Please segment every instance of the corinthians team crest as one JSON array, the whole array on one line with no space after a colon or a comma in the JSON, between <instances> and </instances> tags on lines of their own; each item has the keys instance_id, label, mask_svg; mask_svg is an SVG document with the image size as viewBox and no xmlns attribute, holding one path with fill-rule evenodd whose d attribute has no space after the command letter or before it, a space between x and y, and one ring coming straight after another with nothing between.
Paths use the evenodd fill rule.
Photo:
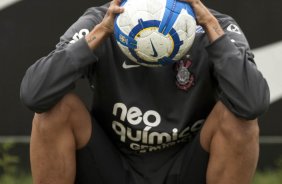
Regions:
<instances>
[{"instance_id":1,"label":"corinthians team crest","mask_svg":"<svg viewBox=\"0 0 282 184\"><path fill-rule=\"evenodd\" d=\"M176 65L176 69L177 73L176 78L176 84L178 88L183 90L186 91L194 85L194 82L195 78L193 74L189 71L190 66L191 68L192 63L188 56L183 60L179 61Z\"/></svg>"}]
</instances>

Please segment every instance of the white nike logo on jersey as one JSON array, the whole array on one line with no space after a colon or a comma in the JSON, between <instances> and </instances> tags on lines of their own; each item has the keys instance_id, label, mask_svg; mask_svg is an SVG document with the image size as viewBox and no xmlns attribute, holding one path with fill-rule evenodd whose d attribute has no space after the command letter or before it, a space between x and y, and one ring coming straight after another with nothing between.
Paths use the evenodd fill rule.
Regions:
<instances>
[{"instance_id":1,"label":"white nike logo on jersey","mask_svg":"<svg viewBox=\"0 0 282 184\"><path fill-rule=\"evenodd\" d=\"M134 65L125 63L127 62L125 61L124 61L122 67L125 69L127 69L139 67L141 66L136 64Z\"/></svg>"}]
</instances>

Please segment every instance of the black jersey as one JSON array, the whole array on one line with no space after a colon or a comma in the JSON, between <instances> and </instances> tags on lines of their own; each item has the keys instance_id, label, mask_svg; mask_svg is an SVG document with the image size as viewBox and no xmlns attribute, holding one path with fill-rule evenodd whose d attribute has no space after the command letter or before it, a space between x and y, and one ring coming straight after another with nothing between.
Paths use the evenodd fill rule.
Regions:
<instances>
[{"instance_id":1,"label":"black jersey","mask_svg":"<svg viewBox=\"0 0 282 184\"><path fill-rule=\"evenodd\" d=\"M255 65L253 56L243 32L231 17L212 10L212 14L216 17L226 33L214 42L210 43L202 27L198 26L194 44L183 60L171 65L155 68L144 67L131 62L119 49L113 37L108 38L92 53L83 37L91 31L95 25L101 22L107 10L109 4L99 7L90 8L77 22L73 24L61 38L54 51L47 56L40 59L27 70L21 85L21 99L32 110L38 112L46 111L59 101L64 95L74 88L76 80L85 75L89 80L90 86L93 91L93 105L91 111L92 116L96 118L112 140L125 153L131 152L146 153L173 147L189 140L200 130L204 119L208 116L216 101L221 100L236 116L247 119L254 119L267 109L269 102L269 91L267 83Z\"/></svg>"}]
</instances>

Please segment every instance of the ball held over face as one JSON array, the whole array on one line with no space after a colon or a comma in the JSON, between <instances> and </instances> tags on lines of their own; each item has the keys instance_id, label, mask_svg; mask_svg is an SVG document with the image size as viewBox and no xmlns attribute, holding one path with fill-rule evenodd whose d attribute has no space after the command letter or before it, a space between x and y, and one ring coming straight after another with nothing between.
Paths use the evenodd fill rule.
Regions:
<instances>
[{"instance_id":1,"label":"ball held over face","mask_svg":"<svg viewBox=\"0 0 282 184\"><path fill-rule=\"evenodd\" d=\"M124 7L124 12L118 15L115 20L114 31L115 37L118 45L124 54L131 60L141 65L153 67L156 66L160 66L175 62L181 59L188 51L191 47L195 38L196 26L195 15L190 5L186 3L175 0L123 0L120 6Z\"/></svg>"}]
</instances>

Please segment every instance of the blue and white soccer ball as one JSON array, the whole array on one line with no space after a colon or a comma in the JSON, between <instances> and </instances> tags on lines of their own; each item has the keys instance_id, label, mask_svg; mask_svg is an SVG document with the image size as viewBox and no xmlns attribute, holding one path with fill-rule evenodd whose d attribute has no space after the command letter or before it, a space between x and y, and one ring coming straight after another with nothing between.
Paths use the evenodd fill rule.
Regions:
<instances>
[{"instance_id":1,"label":"blue and white soccer ball","mask_svg":"<svg viewBox=\"0 0 282 184\"><path fill-rule=\"evenodd\" d=\"M116 17L114 25L115 37L120 48L127 57L138 64L146 66L160 66L175 62L181 59L191 47L195 38L196 26L195 15L190 5L184 2L176 0L123 0L120 6L124 7L124 12Z\"/></svg>"}]
</instances>

